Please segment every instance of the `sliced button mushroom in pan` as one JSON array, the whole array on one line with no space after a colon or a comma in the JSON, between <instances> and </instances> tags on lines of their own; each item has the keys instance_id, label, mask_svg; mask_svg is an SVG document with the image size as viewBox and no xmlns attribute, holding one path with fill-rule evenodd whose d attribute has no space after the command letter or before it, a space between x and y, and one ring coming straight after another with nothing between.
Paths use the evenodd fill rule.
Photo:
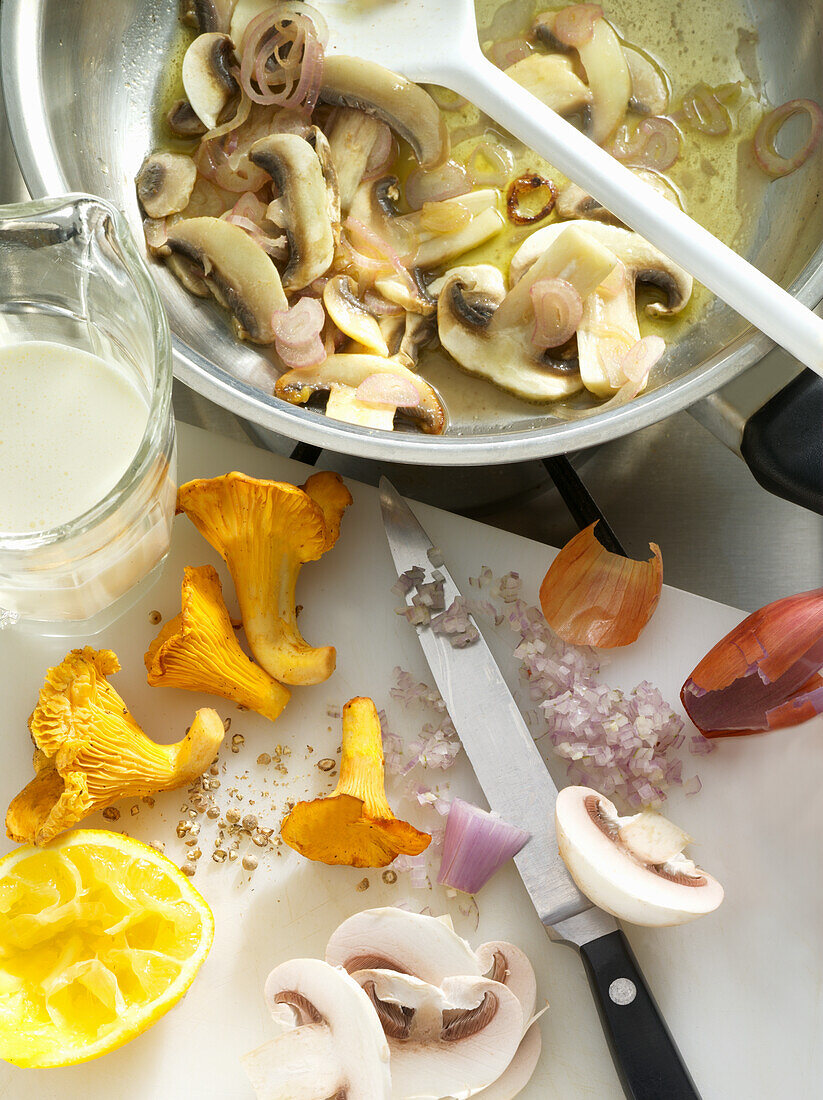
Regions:
<instances>
[{"instance_id":1,"label":"sliced button mushroom in pan","mask_svg":"<svg viewBox=\"0 0 823 1100\"><path fill-rule=\"evenodd\" d=\"M216 128L220 116L230 101L240 90L231 70L234 60L234 46L227 34L214 32L199 35L189 46L183 59L182 70L183 85L188 101L196 115L208 129Z\"/></svg>"},{"instance_id":2,"label":"sliced button mushroom in pan","mask_svg":"<svg viewBox=\"0 0 823 1100\"><path fill-rule=\"evenodd\" d=\"M628 66L620 41L608 22L601 16L593 20L591 38L576 47L587 81L592 98L587 108L588 122L587 133L598 144L605 142L624 118L632 92L632 84ZM554 22L558 13L549 11L537 16L533 28L534 36L552 49L568 49L554 36Z\"/></svg>"},{"instance_id":3,"label":"sliced button mushroom in pan","mask_svg":"<svg viewBox=\"0 0 823 1100\"><path fill-rule=\"evenodd\" d=\"M340 331L372 353L381 356L388 357L389 349L377 319L357 296L354 280L344 274L330 278L323 290L323 301L330 318Z\"/></svg>"},{"instance_id":4,"label":"sliced button mushroom in pan","mask_svg":"<svg viewBox=\"0 0 823 1100\"><path fill-rule=\"evenodd\" d=\"M417 393L419 399L416 405L403 406L404 415L419 421L421 429L428 434L441 434L446 424L445 410L437 393L430 384L395 359L373 355L344 353L330 356L319 366L292 370L282 375L275 384L275 395L293 404L305 404L314 393L327 392L336 399L332 402L332 416L336 409L364 416L357 423L371 422L365 425L390 429L394 416L394 409L389 420L385 409L369 407L366 402L358 402L359 408L350 404L360 386L375 375L387 375L389 384L393 377ZM326 414L330 416L327 403Z\"/></svg>"},{"instance_id":5,"label":"sliced button mushroom in pan","mask_svg":"<svg viewBox=\"0 0 823 1100\"><path fill-rule=\"evenodd\" d=\"M287 310L288 304L277 270L267 255L243 229L219 218L201 217L176 222L169 230L166 245L172 255L178 255L191 263L197 273L207 282L212 293L219 302L231 311L238 336L260 344L273 344L272 313Z\"/></svg>"},{"instance_id":6,"label":"sliced button mushroom in pan","mask_svg":"<svg viewBox=\"0 0 823 1100\"><path fill-rule=\"evenodd\" d=\"M308 142L314 150L319 161L326 188L327 211L333 235L336 246L339 242L341 223L341 208L338 177L331 151L329 140L320 128L312 125L305 136Z\"/></svg>"},{"instance_id":7,"label":"sliced button mushroom in pan","mask_svg":"<svg viewBox=\"0 0 823 1100\"><path fill-rule=\"evenodd\" d=\"M334 120L329 137L331 154L337 173L341 210L344 215L348 213L357 190L361 183L373 147L383 125L380 120L356 108L340 107Z\"/></svg>"},{"instance_id":8,"label":"sliced button mushroom in pan","mask_svg":"<svg viewBox=\"0 0 823 1100\"><path fill-rule=\"evenodd\" d=\"M498 207L499 193L494 188L485 188L457 197L425 204L421 210L403 216L398 220L399 224L410 229L420 242L414 257L414 266L424 269L433 268L449 262L490 239L503 229L506 221Z\"/></svg>"},{"instance_id":9,"label":"sliced button mushroom in pan","mask_svg":"<svg viewBox=\"0 0 823 1100\"><path fill-rule=\"evenodd\" d=\"M179 136L188 138L199 137L206 133L207 128L195 113L187 99L178 99L172 106L166 116L167 123L172 132Z\"/></svg>"},{"instance_id":10,"label":"sliced button mushroom in pan","mask_svg":"<svg viewBox=\"0 0 823 1100\"><path fill-rule=\"evenodd\" d=\"M252 146L249 155L253 163L269 173L280 191L284 228L289 243L289 260L282 277L283 287L289 291L301 290L326 272L334 257L334 232L330 215L327 187L320 159L311 143L297 134L277 133L256 141Z\"/></svg>"},{"instance_id":11,"label":"sliced button mushroom in pan","mask_svg":"<svg viewBox=\"0 0 823 1100\"><path fill-rule=\"evenodd\" d=\"M182 17L183 21L197 28L201 33L210 32L218 32L228 34L233 11L238 0L183 0L183 8Z\"/></svg>"},{"instance_id":12,"label":"sliced button mushroom in pan","mask_svg":"<svg viewBox=\"0 0 823 1100\"><path fill-rule=\"evenodd\" d=\"M623 44L622 48L630 74L632 90L629 105L637 114L659 116L665 115L669 108L670 92L668 80L661 67L644 53L634 47Z\"/></svg>"},{"instance_id":13,"label":"sliced button mushroom in pan","mask_svg":"<svg viewBox=\"0 0 823 1100\"><path fill-rule=\"evenodd\" d=\"M448 977L438 987L415 977L381 969L364 969L352 975L372 1001L389 1043L393 1097L412 1097L416 1100L441 1100L445 1095L460 1100L472 1096L498 1079L514 1058L523 1034L521 1006L516 997L503 985L485 978L470 976Z\"/></svg>"},{"instance_id":14,"label":"sliced button mushroom in pan","mask_svg":"<svg viewBox=\"0 0 823 1100\"><path fill-rule=\"evenodd\" d=\"M270 974L265 985L265 997L274 1019L291 1026L284 1033L241 1058L241 1062L260 1100L392 1100L388 1045L370 999L358 984L343 971L314 959L295 959L278 966Z\"/></svg>"},{"instance_id":15,"label":"sliced button mushroom in pan","mask_svg":"<svg viewBox=\"0 0 823 1100\"><path fill-rule=\"evenodd\" d=\"M570 59L556 54L533 53L508 67L504 72L560 115L576 114L591 106L593 98L592 91L575 73Z\"/></svg>"},{"instance_id":16,"label":"sliced button mushroom in pan","mask_svg":"<svg viewBox=\"0 0 823 1100\"><path fill-rule=\"evenodd\" d=\"M197 177L197 169L191 157L178 153L160 153L151 155L145 159L136 178L138 197L145 212L152 218L160 218L182 211L188 205Z\"/></svg>"},{"instance_id":17,"label":"sliced button mushroom in pan","mask_svg":"<svg viewBox=\"0 0 823 1100\"><path fill-rule=\"evenodd\" d=\"M560 853L570 873L580 889L594 903L620 919L645 926L663 926L680 924L710 913L721 904L724 894L721 884L682 853L691 838L660 815L651 811L620 818L614 805L597 791L574 785L561 791L556 802L556 828Z\"/></svg>"},{"instance_id":18,"label":"sliced button mushroom in pan","mask_svg":"<svg viewBox=\"0 0 823 1100\"><path fill-rule=\"evenodd\" d=\"M410 145L417 160L424 168L440 164L448 156L449 144L448 134L439 109L429 94L421 87L371 61L333 53L325 58L320 99L333 104L357 108L384 121Z\"/></svg>"}]
</instances>

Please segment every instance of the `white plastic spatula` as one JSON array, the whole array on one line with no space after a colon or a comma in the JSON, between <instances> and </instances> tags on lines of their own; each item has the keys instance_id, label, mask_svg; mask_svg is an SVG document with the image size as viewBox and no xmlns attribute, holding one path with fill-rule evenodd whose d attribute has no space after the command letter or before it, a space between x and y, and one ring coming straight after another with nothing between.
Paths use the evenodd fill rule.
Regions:
<instances>
[{"instance_id":1,"label":"white plastic spatula","mask_svg":"<svg viewBox=\"0 0 823 1100\"><path fill-rule=\"evenodd\" d=\"M436 84L460 94L587 191L624 222L669 256L752 324L818 374L823 375L823 320L642 181L597 145L487 60L480 50L473 0L312 0L329 22L331 51L372 60L415 81Z\"/></svg>"}]
</instances>

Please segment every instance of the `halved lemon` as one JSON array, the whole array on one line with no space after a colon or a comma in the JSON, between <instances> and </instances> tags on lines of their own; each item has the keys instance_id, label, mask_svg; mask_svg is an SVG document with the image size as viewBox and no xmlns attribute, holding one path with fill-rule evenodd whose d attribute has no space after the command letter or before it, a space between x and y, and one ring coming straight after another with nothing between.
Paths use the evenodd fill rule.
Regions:
<instances>
[{"instance_id":1,"label":"halved lemon","mask_svg":"<svg viewBox=\"0 0 823 1100\"><path fill-rule=\"evenodd\" d=\"M215 925L209 906L189 881L170 860L149 846L119 834L98 830L78 830L67 834L43 849L24 845L0 859L0 1057L22 1067L62 1066L87 1061L117 1048L150 1027L184 995L210 950Z\"/></svg>"}]
</instances>

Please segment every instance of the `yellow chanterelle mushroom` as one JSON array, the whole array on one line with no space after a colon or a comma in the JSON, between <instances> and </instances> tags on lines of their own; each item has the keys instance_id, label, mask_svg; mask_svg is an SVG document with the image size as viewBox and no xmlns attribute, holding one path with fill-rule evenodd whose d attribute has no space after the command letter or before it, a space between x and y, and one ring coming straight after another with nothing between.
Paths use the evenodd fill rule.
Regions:
<instances>
[{"instance_id":1,"label":"yellow chanterelle mushroom","mask_svg":"<svg viewBox=\"0 0 823 1100\"><path fill-rule=\"evenodd\" d=\"M184 739L172 745L160 745L147 738L135 721L124 702L105 677L121 667L113 651L88 648L72 650L59 665L50 669L28 724L35 747L35 777L11 803L6 816L7 835L16 842L43 845L90 814L103 809L122 797L137 797L190 784L213 762L224 735L224 725L214 709L200 709Z\"/></svg>"},{"instance_id":2,"label":"yellow chanterelle mushroom","mask_svg":"<svg viewBox=\"0 0 823 1100\"><path fill-rule=\"evenodd\" d=\"M161 685L214 694L233 701L273 720L277 718L290 698L290 692L251 660L242 650L237 640L223 599L220 579L213 566L185 567L182 588L182 612L166 625L150 646L144 657L149 685Z\"/></svg>"},{"instance_id":3,"label":"yellow chanterelle mushroom","mask_svg":"<svg viewBox=\"0 0 823 1100\"><path fill-rule=\"evenodd\" d=\"M337 541L342 515L353 499L337 473L319 473L311 476L302 488L285 483L255 479L234 471L219 478L195 480L179 488L177 512L184 512L227 563L235 585L246 636L255 659L275 679L283 683L304 685L322 682L335 670L336 654L334 646L312 647L303 639L296 622L295 587L302 564L319 559Z\"/></svg>"}]
</instances>

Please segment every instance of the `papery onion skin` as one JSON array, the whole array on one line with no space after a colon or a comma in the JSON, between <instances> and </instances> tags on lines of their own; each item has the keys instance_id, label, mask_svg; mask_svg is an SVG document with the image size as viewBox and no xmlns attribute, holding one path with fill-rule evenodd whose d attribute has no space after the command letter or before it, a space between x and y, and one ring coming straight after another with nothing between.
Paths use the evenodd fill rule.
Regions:
<instances>
[{"instance_id":1,"label":"papery onion skin","mask_svg":"<svg viewBox=\"0 0 823 1100\"><path fill-rule=\"evenodd\" d=\"M531 834L459 798L452 800L446 824L443 854L437 881L441 885L472 894L477 893L501 867L517 854L531 838Z\"/></svg>"},{"instance_id":2,"label":"papery onion skin","mask_svg":"<svg viewBox=\"0 0 823 1100\"><path fill-rule=\"evenodd\" d=\"M823 711L823 678L819 675L823 664L823 592L822 588L776 601L750 615L714 646L698 664L683 686L680 698L691 720L706 737L739 736L798 724Z\"/></svg>"},{"instance_id":3,"label":"papery onion skin","mask_svg":"<svg viewBox=\"0 0 823 1100\"><path fill-rule=\"evenodd\" d=\"M564 344L574 335L581 321L583 312L583 300L576 288L567 281L559 278L543 278L534 283L529 291L535 314L535 325L531 342L537 347L543 349L558 347Z\"/></svg>"},{"instance_id":4,"label":"papery onion skin","mask_svg":"<svg viewBox=\"0 0 823 1100\"><path fill-rule=\"evenodd\" d=\"M534 174L519 177L510 184L506 197L507 216L514 225L524 225L536 223L549 215L554 208L557 197L557 188L553 182L538 175ZM521 200L526 196L541 189L547 189L548 196L542 206L533 213L527 213L521 207Z\"/></svg>"},{"instance_id":5,"label":"papery onion skin","mask_svg":"<svg viewBox=\"0 0 823 1100\"><path fill-rule=\"evenodd\" d=\"M594 535L595 523L575 535L557 555L545 576L540 589L540 603L546 620L557 635L570 644L610 649L634 643L652 616L661 597L663 579L662 557L658 545L649 543L654 556L648 561L635 561L605 550Z\"/></svg>"},{"instance_id":6,"label":"papery onion skin","mask_svg":"<svg viewBox=\"0 0 823 1100\"><path fill-rule=\"evenodd\" d=\"M556 14L552 29L553 36L559 42L564 45L576 48L589 42L593 35L595 22L603 17L603 9L597 4L577 4L563 8Z\"/></svg>"},{"instance_id":7,"label":"papery onion skin","mask_svg":"<svg viewBox=\"0 0 823 1100\"><path fill-rule=\"evenodd\" d=\"M816 102L806 99L795 99L776 108L762 119L757 129L753 142L755 158L763 171L773 179L784 177L794 172L806 162L819 143L823 132L823 110ZM809 116L811 127L810 133L806 141L793 157L789 158L784 157L777 152L775 144L779 131L788 119L801 112L806 112Z\"/></svg>"}]
</instances>

